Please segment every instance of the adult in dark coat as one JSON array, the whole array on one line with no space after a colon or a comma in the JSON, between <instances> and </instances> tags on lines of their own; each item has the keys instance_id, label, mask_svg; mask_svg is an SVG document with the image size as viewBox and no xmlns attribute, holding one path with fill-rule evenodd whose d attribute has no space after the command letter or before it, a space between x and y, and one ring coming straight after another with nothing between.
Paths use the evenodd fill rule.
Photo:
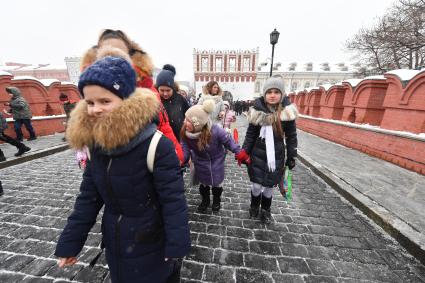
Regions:
<instances>
[{"instance_id":1,"label":"adult in dark coat","mask_svg":"<svg viewBox=\"0 0 425 283\"><path fill-rule=\"evenodd\" d=\"M253 217L257 216L259 212L259 207L261 202L261 217L266 222L270 221L270 209L272 198L273 187L281 181L284 171L285 163L291 170L295 165L295 158L297 155L297 139L295 119L298 115L297 109L284 94L284 88L282 79L277 77L272 77L266 81L264 88L264 96L255 100L254 105L249 111L247 117L249 124L244 141L243 148L251 158L251 163L248 167L248 173L253 186L251 193L251 208L250 212ZM266 102L266 95L273 92L278 102L272 105ZM286 150L286 162L285 159L285 148Z\"/></svg>"},{"instance_id":2,"label":"adult in dark coat","mask_svg":"<svg viewBox=\"0 0 425 283\"><path fill-rule=\"evenodd\" d=\"M180 142L180 131L183 125L184 120L186 111L189 109L189 105L186 99L181 95L177 91L176 86L174 81L174 77L176 73L174 66L166 64L163 69L158 75L156 79L156 87L161 97L161 100L169 118L169 122L175 136Z\"/></svg>"},{"instance_id":3,"label":"adult in dark coat","mask_svg":"<svg viewBox=\"0 0 425 283\"><path fill-rule=\"evenodd\" d=\"M85 100L80 101L72 113L67 130L67 137L71 147L78 149L88 145L91 157L84 172L79 194L72 212L57 244L55 255L61 258L60 265L75 264L76 257L83 247L91 227L95 224L97 215L103 206L102 230L103 242L105 246L106 258L110 271L112 282L166 282L172 274L178 258L184 257L190 250L190 240L186 200L184 194L184 185L180 170L179 162L172 141L162 136L157 145L153 173L149 171L147 165L147 153L152 137L156 131L156 125L151 122L158 114L159 102L150 90L142 88L135 90L135 75L130 64L122 59L108 56L94 63L81 75L79 84L80 92L85 95ZM109 107L104 98L97 100L88 98L84 91L89 87L103 87L123 99L122 104L99 118L90 114L96 107L105 108ZM116 71L124 67L126 71ZM115 64L116 59L121 61Z\"/></svg>"},{"instance_id":4,"label":"adult in dark coat","mask_svg":"<svg viewBox=\"0 0 425 283\"><path fill-rule=\"evenodd\" d=\"M14 154L16 155L14 156L20 156L31 149L23 144L23 143L18 141L7 135L4 132L7 128L8 127L6 119L3 116L1 112L0 114L0 140L10 144L14 146L18 149L18 152ZM0 162L5 161L6 159L2 150L0 148Z\"/></svg>"},{"instance_id":5,"label":"adult in dark coat","mask_svg":"<svg viewBox=\"0 0 425 283\"><path fill-rule=\"evenodd\" d=\"M19 89L15 87L6 87L6 92L12 97L8 104L10 108L10 113L5 111L6 114L12 114L14 121L14 128L17 136L17 140L21 141L23 140L23 136L21 128L23 123L28 132L29 132L30 136L28 140L36 140L36 135L31 123L32 114L28 103L22 95Z\"/></svg>"}]
</instances>

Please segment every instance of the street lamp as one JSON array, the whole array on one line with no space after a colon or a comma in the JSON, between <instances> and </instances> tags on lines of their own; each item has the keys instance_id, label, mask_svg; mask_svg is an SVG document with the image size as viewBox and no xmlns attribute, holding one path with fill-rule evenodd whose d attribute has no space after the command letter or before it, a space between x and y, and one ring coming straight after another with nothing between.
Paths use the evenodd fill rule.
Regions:
<instances>
[{"instance_id":1,"label":"street lamp","mask_svg":"<svg viewBox=\"0 0 425 283\"><path fill-rule=\"evenodd\" d=\"M278 40L280 34L275 28L273 32L270 33L270 42L272 45L272 54L271 61L270 74L270 78L272 75L273 67L274 49L275 44L279 41Z\"/></svg>"}]
</instances>

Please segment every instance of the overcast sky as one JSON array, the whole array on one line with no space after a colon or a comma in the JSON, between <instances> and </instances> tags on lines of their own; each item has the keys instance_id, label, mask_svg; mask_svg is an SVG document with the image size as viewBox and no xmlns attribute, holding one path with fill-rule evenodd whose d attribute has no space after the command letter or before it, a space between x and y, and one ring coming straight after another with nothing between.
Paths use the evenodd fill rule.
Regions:
<instances>
[{"instance_id":1,"label":"overcast sky","mask_svg":"<svg viewBox=\"0 0 425 283\"><path fill-rule=\"evenodd\" d=\"M171 0L167 1L107 0L10 0L1 2L2 12L0 18L1 30L0 53L0 62L44 63L63 64L65 56L80 56L89 47L95 44L100 31L105 28L120 29L124 31L151 55L156 66L160 67L167 62L176 65L178 80L193 80L193 48L202 49L251 49L259 47L261 60L271 56L271 46L269 42L269 34L275 27L280 33L279 41L275 48L275 61L349 61L351 55L344 50L343 43L363 26L369 26L393 4L394 0L286 0L234 1L230 0L202 1Z\"/></svg>"}]
</instances>

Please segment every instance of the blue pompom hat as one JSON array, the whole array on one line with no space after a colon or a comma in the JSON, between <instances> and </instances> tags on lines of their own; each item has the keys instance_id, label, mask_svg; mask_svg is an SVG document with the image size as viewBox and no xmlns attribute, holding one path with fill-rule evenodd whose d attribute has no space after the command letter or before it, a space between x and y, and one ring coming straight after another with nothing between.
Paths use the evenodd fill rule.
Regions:
<instances>
[{"instance_id":1,"label":"blue pompom hat","mask_svg":"<svg viewBox=\"0 0 425 283\"><path fill-rule=\"evenodd\" d=\"M84 94L83 90L86 85L96 85L104 88L110 91L122 99L128 98L136 89L136 74L130 63L126 59L119 57L108 56L100 59L90 66L81 74L78 85L79 90L84 98Z\"/></svg>"}]
</instances>

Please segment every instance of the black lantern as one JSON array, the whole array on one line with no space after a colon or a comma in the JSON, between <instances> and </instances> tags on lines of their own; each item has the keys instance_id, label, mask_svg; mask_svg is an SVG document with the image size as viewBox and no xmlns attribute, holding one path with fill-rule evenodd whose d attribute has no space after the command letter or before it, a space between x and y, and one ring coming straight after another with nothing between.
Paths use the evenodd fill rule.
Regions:
<instances>
[{"instance_id":1,"label":"black lantern","mask_svg":"<svg viewBox=\"0 0 425 283\"><path fill-rule=\"evenodd\" d=\"M274 31L270 33L270 42L273 46L274 45L278 42L278 39L280 34L275 28Z\"/></svg>"},{"instance_id":2,"label":"black lantern","mask_svg":"<svg viewBox=\"0 0 425 283\"><path fill-rule=\"evenodd\" d=\"M270 78L272 75L273 67L274 49L275 44L277 44L280 33L275 29L270 34L270 42L272 45L272 54L271 61L270 74Z\"/></svg>"}]
</instances>

